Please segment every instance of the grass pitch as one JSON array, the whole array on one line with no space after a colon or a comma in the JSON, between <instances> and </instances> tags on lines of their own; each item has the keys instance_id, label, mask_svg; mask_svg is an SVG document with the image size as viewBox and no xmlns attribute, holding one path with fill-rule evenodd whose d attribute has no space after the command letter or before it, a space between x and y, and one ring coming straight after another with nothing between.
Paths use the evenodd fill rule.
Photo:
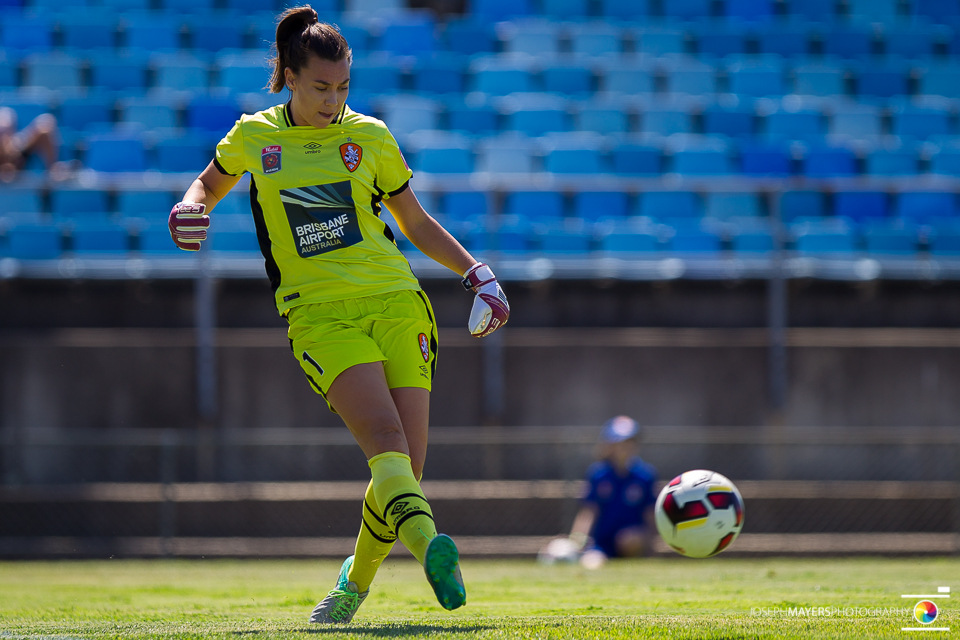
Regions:
<instances>
[{"instance_id":1,"label":"grass pitch","mask_svg":"<svg viewBox=\"0 0 960 640\"><path fill-rule=\"evenodd\" d=\"M463 570L468 592L467 606L450 613L438 607L419 566L412 560L391 557L383 566L372 591L352 624L342 627L320 627L306 623L310 610L335 581L340 562L255 560L0 562L0 638L185 639L408 639L595 639L628 640L652 638L761 639L950 637L960 633L960 558L895 558L741 559L733 557L698 561L678 557L612 562L593 572L569 565L544 567L532 561L463 559ZM902 598L901 594L936 594L943 585L953 587L949 598L937 599L940 615L931 626L952 628L949 632L903 632L902 627L921 627L912 614L918 598Z\"/></svg>"}]
</instances>

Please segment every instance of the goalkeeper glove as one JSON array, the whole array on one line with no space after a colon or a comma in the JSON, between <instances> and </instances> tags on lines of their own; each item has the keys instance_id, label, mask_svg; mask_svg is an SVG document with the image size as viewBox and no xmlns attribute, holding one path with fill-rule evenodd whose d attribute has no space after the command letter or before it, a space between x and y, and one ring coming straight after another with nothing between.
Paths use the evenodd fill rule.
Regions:
<instances>
[{"instance_id":1,"label":"goalkeeper glove","mask_svg":"<svg viewBox=\"0 0 960 640\"><path fill-rule=\"evenodd\" d=\"M207 238L207 232L210 222L209 216L204 213L206 205L198 203L181 203L176 204L171 211L168 220L169 231L174 242L179 248L188 251L196 251L200 249L200 243Z\"/></svg>"},{"instance_id":2,"label":"goalkeeper glove","mask_svg":"<svg viewBox=\"0 0 960 640\"><path fill-rule=\"evenodd\" d=\"M464 275L462 283L464 287L476 294L471 311L468 323L468 329L474 337L485 337L507 323L510 311L507 299L489 266L483 263L476 263Z\"/></svg>"}]
</instances>

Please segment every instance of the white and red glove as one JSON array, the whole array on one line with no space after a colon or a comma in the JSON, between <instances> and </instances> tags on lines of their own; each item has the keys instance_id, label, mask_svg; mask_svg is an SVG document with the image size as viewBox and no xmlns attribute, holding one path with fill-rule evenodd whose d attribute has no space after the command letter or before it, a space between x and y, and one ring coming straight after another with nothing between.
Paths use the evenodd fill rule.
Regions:
<instances>
[{"instance_id":1,"label":"white and red glove","mask_svg":"<svg viewBox=\"0 0 960 640\"><path fill-rule=\"evenodd\" d=\"M483 263L476 263L464 275L462 282L465 288L476 293L468 323L468 329L474 337L484 337L490 334L507 323L510 311L509 304L490 267Z\"/></svg>"},{"instance_id":2,"label":"white and red glove","mask_svg":"<svg viewBox=\"0 0 960 640\"><path fill-rule=\"evenodd\" d=\"M182 202L176 204L171 210L168 220L169 231L174 242L179 248L188 251L196 251L200 249L201 242L207 238L207 232L210 222L209 216L204 213L206 205L198 203L186 203Z\"/></svg>"}]
</instances>

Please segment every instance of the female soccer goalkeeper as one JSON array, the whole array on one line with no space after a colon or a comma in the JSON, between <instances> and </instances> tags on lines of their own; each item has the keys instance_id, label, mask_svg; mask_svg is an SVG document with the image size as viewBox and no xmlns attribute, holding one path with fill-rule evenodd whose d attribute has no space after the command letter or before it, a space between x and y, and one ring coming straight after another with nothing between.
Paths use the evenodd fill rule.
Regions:
<instances>
[{"instance_id":1,"label":"female soccer goalkeeper","mask_svg":"<svg viewBox=\"0 0 960 640\"><path fill-rule=\"evenodd\" d=\"M321 22L310 5L285 10L276 29L276 54L270 88L275 93L290 89L289 102L241 118L218 144L215 157L170 212L169 225L174 242L184 250L198 250L210 223L208 214L246 171L250 174L251 205L261 249L279 312L288 319L292 349L310 384L342 418L367 458L372 477L363 499L362 520L354 555L344 561L336 585L311 613L312 623L349 622L366 596L379 566L398 537L420 562L441 606L452 611L467 600L456 546L450 537L437 533L431 509L418 484L426 456L430 391L437 349L437 333L432 309L409 265L397 247L390 229L380 218L381 202L387 206L403 233L425 254L463 277L464 286L476 293L467 328L477 337L488 335L507 322L510 307L490 267L474 259L420 204L409 183L412 175L393 136L382 121L352 111L347 104L352 54L347 42L335 27Z\"/></svg>"}]
</instances>

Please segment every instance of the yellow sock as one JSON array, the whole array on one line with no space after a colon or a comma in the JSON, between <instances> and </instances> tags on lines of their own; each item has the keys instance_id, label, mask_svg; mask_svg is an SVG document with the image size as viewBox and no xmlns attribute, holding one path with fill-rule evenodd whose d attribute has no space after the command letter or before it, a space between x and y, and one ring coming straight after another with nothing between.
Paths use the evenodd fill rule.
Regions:
<instances>
[{"instance_id":1,"label":"yellow sock","mask_svg":"<svg viewBox=\"0 0 960 640\"><path fill-rule=\"evenodd\" d=\"M396 534L382 517L376 501L372 479L366 490L362 516L362 522L355 546L354 561L348 575L348 580L357 584L359 594L367 591L372 583L380 565L387 556L397 540Z\"/></svg>"},{"instance_id":2,"label":"yellow sock","mask_svg":"<svg viewBox=\"0 0 960 640\"><path fill-rule=\"evenodd\" d=\"M437 536L431 509L413 473L409 456L398 452L386 452L371 458L368 462L372 475L372 484L377 504L383 510L383 518L396 533L400 540L422 564L429 541Z\"/></svg>"}]
</instances>

